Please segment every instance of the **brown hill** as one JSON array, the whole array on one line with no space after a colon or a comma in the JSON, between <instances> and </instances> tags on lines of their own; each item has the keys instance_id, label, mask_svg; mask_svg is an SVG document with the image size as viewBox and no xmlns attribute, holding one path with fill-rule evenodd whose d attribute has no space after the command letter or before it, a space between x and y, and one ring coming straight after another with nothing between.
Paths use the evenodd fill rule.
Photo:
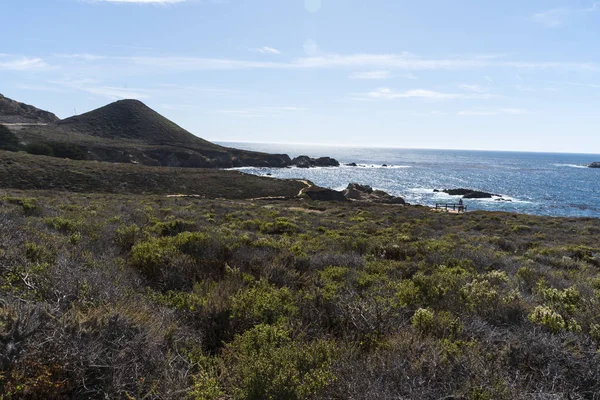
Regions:
<instances>
[{"instance_id":1,"label":"brown hill","mask_svg":"<svg viewBox=\"0 0 600 400\"><path fill-rule=\"evenodd\" d=\"M148 107L138 100L121 100L87 113L43 126L12 127L19 140L26 145L25 149L34 154L76 159L139 164L151 166L162 166L196 168L223 168L249 166L268 167L284 167L291 164L291 158L284 154L271 154L241 150L223 147L200 138L192 134Z\"/></svg>"},{"instance_id":2,"label":"brown hill","mask_svg":"<svg viewBox=\"0 0 600 400\"><path fill-rule=\"evenodd\" d=\"M121 139L141 141L147 144L181 144L192 145L214 150L222 150L222 147L195 136L150 108L140 101L136 100L121 100L84 114L64 119L57 124L60 129L87 135L110 139Z\"/></svg>"},{"instance_id":3,"label":"brown hill","mask_svg":"<svg viewBox=\"0 0 600 400\"><path fill-rule=\"evenodd\" d=\"M28 124L47 123L51 123L59 121L59 118L55 115L47 111L41 110L33 106L15 101L0 94L0 123L5 124L20 124L24 123Z\"/></svg>"}]
</instances>

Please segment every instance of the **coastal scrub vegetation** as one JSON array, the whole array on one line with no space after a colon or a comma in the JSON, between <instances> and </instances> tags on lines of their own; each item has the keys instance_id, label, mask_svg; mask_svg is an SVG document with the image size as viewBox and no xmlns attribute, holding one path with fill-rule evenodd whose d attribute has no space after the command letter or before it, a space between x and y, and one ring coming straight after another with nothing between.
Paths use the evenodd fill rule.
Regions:
<instances>
[{"instance_id":1,"label":"coastal scrub vegetation","mask_svg":"<svg viewBox=\"0 0 600 400\"><path fill-rule=\"evenodd\" d=\"M418 206L391 206L362 203L322 203L305 200L234 200L179 197L27 191L9 190L0 193L0 399L122 398L127 399L476 399L598 399L600 391L600 248L598 242L600 220L544 217L486 212L449 215Z\"/></svg>"}]
</instances>

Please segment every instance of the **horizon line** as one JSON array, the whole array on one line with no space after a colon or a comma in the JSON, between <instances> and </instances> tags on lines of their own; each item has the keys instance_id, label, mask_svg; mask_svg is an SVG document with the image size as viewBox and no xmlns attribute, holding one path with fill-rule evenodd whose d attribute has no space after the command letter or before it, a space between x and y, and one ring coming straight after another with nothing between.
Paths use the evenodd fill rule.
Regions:
<instances>
[{"instance_id":1,"label":"horizon line","mask_svg":"<svg viewBox=\"0 0 600 400\"><path fill-rule=\"evenodd\" d=\"M204 139L216 143L240 143L257 144L280 145L320 146L325 147L356 148L381 149L415 150L455 151L495 152L514 153L554 154L572 154L596 156L600 156L600 153L589 153L569 151L540 151L524 150L480 149L450 148L404 147L393 145L355 145L347 144L341 145L330 143L317 143L295 142L279 142L257 141L222 140L218 139Z\"/></svg>"}]
</instances>

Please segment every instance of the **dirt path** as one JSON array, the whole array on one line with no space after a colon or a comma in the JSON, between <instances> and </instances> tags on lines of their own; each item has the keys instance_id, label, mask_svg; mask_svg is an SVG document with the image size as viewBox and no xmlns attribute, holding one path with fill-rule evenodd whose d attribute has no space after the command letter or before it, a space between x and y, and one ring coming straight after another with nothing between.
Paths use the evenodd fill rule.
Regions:
<instances>
[{"instance_id":1,"label":"dirt path","mask_svg":"<svg viewBox=\"0 0 600 400\"><path fill-rule=\"evenodd\" d=\"M310 182L306 180L296 180L299 182L305 183L306 187L301 189L297 196L297 197L301 197L304 193L307 190L313 187L314 185Z\"/></svg>"}]
</instances>

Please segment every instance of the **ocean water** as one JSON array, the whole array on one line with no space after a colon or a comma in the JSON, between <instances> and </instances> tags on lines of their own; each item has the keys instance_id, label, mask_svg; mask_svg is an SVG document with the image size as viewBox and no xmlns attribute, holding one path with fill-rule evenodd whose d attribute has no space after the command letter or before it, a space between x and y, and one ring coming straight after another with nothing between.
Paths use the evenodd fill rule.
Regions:
<instances>
[{"instance_id":1,"label":"ocean water","mask_svg":"<svg viewBox=\"0 0 600 400\"><path fill-rule=\"evenodd\" d=\"M409 203L433 206L437 202L457 202L459 197L433 192L433 189L458 188L476 189L500 195L508 201L499 201L495 199L464 200L470 210L493 210L553 216L586 217L600 217L600 169L585 168L588 163L600 160L600 155L449 150L432 150L319 146L247 143L229 143L220 143L232 147L275 153L285 153L293 157L304 154L312 157L327 156L335 158L343 164L354 162L359 167L319 168L309 169L239 168L246 173L284 178L308 179L321 186L341 190L351 182L366 184L404 198Z\"/></svg>"}]
</instances>

